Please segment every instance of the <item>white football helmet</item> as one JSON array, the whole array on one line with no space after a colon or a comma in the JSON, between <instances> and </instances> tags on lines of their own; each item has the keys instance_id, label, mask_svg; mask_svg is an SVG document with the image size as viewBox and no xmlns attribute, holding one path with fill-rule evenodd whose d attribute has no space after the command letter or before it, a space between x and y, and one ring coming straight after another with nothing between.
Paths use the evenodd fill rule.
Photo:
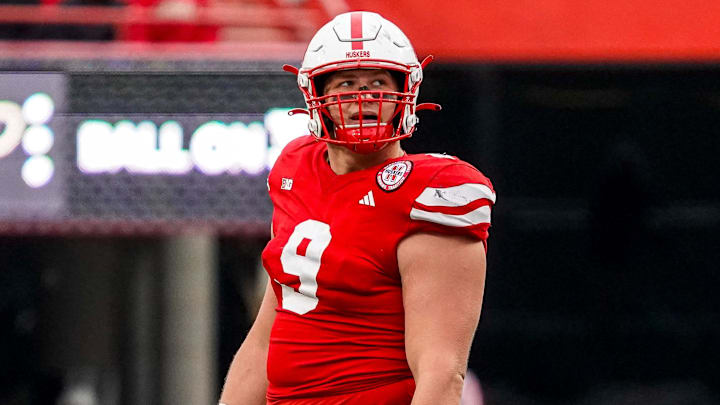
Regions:
<instances>
[{"instance_id":1,"label":"white football helmet","mask_svg":"<svg viewBox=\"0 0 720 405\"><path fill-rule=\"evenodd\" d=\"M356 152L370 153L381 149L389 143L412 136L418 121L416 112L423 109L439 110L440 106L436 104L416 104L420 85L423 79L423 68L433 59L430 55L420 64L407 37L397 26L376 13L359 11L339 15L318 30L310 42L300 69L285 64L284 69L297 75L298 85L306 101L307 109L295 109L292 113L304 112L310 114L309 131L318 139L331 143L343 145ZM395 77L401 77L398 92L363 90L345 92L328 95L322 94L322 78L330 73L351 69L385 69ZM388 122L382 122L381 114L373 115L371 121L362 117L363 104L372 102L378 104L391 103L395 105L394 113ZM343 116L333 118L328 110L329 106L342 107L348 103L359 103L360 116L354 124L346 123Z\"/></svg>"}]
</instances>

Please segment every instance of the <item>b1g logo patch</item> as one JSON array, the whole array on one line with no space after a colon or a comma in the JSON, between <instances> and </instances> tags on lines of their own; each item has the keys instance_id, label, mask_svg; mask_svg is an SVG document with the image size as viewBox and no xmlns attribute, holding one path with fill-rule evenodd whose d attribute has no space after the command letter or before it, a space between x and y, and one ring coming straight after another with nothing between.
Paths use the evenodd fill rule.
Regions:
<instances>
[{"instance_id":1,"label":"b1g logo patch","mask_svg":"<svg viewBox=\"0 0 720 405\"><path fill-rule=\"evenodd\" d=\"M402 185L409 175L412 169L413 165L411 161L406 160L404 161L399 161L388 164L378 172L376 178L378 186L386 192L390 192L396 190Z\"/></svg>"}]
</instances>

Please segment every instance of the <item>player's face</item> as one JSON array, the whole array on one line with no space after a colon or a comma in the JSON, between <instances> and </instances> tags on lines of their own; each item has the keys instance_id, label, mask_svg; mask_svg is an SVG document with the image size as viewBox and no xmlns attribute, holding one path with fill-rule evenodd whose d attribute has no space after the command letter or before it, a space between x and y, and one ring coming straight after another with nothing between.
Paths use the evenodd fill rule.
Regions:
<instances>
[{"instance_id":1,"label":"player's face","mask_svg":"<svg viewBox=\"0 0 720 405\"><path fill-rule=\"evenodd\" d=\"M396 79L385 69L355 69L339 71L331 74L325 83L323 94L328 95L338 94L338 98L342 101L349 100L356 100L356 95L344 95L340 93L359 91L379 92L384 91L396 92L400 90ZM369 93L362 96L362 118L360 114L360 106L358 102L345 102L340 105L334 104L329 105L327 109L335 123L344 123L348 125L358 125L362 119L363 124L375 124L379 122L388 123L392 118L397 105L393 102L377 102L381 95L380 93ZM392 95L382 95L384 100L395 100L398 96ZM329 98L330 103L338 100L335 98ZM342 108L342 120L340 112Z\"/></svg>"}]
</instances>

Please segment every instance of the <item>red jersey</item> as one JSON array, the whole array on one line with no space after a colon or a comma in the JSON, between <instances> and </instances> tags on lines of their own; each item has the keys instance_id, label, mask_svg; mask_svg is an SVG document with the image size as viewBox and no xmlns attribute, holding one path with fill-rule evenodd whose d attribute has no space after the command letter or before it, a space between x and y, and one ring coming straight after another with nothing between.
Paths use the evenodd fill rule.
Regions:
<instances>
[{"instance_id":1,"label":"red jersey","mask_svg":"<svg viewBox=\"0 0 720 405\"><path fill-rule=\"evenodd\" d=\"M286 146L270 173L268 183L274 210L272 222L274 237L264 249L262 258L279 304L270 339L267 368L269 383L267 397L271 400L319 397L364 391L412 377L405 354L404 339L404 314L396 248L402 239L416 232L431 232L466 236L485 241L488 236L491 207L496 197L489 180L468 163L447 155L427 154L408 155L387 161L377 166L337 176L326 161L327 145L308 136L295 140Z\"/></svg>"}]
</instances>

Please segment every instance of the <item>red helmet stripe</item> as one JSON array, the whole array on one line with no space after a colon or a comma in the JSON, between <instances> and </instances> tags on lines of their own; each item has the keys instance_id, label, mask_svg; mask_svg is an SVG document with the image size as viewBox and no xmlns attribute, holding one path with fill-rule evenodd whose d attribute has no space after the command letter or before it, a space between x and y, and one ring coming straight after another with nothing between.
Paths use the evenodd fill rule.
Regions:
<instances>
[{"instance_id":1,"label":"red helmet stripe","mask_svg":"<svg viewBox=\"0 0 720 405\"><path fill-rule=\"evenodd\" d=\"M363 50L363 41L359 40L363 37L362 12L352 12L351 15L351 28L352 50Z\"/></svg>"}]
</instances>

